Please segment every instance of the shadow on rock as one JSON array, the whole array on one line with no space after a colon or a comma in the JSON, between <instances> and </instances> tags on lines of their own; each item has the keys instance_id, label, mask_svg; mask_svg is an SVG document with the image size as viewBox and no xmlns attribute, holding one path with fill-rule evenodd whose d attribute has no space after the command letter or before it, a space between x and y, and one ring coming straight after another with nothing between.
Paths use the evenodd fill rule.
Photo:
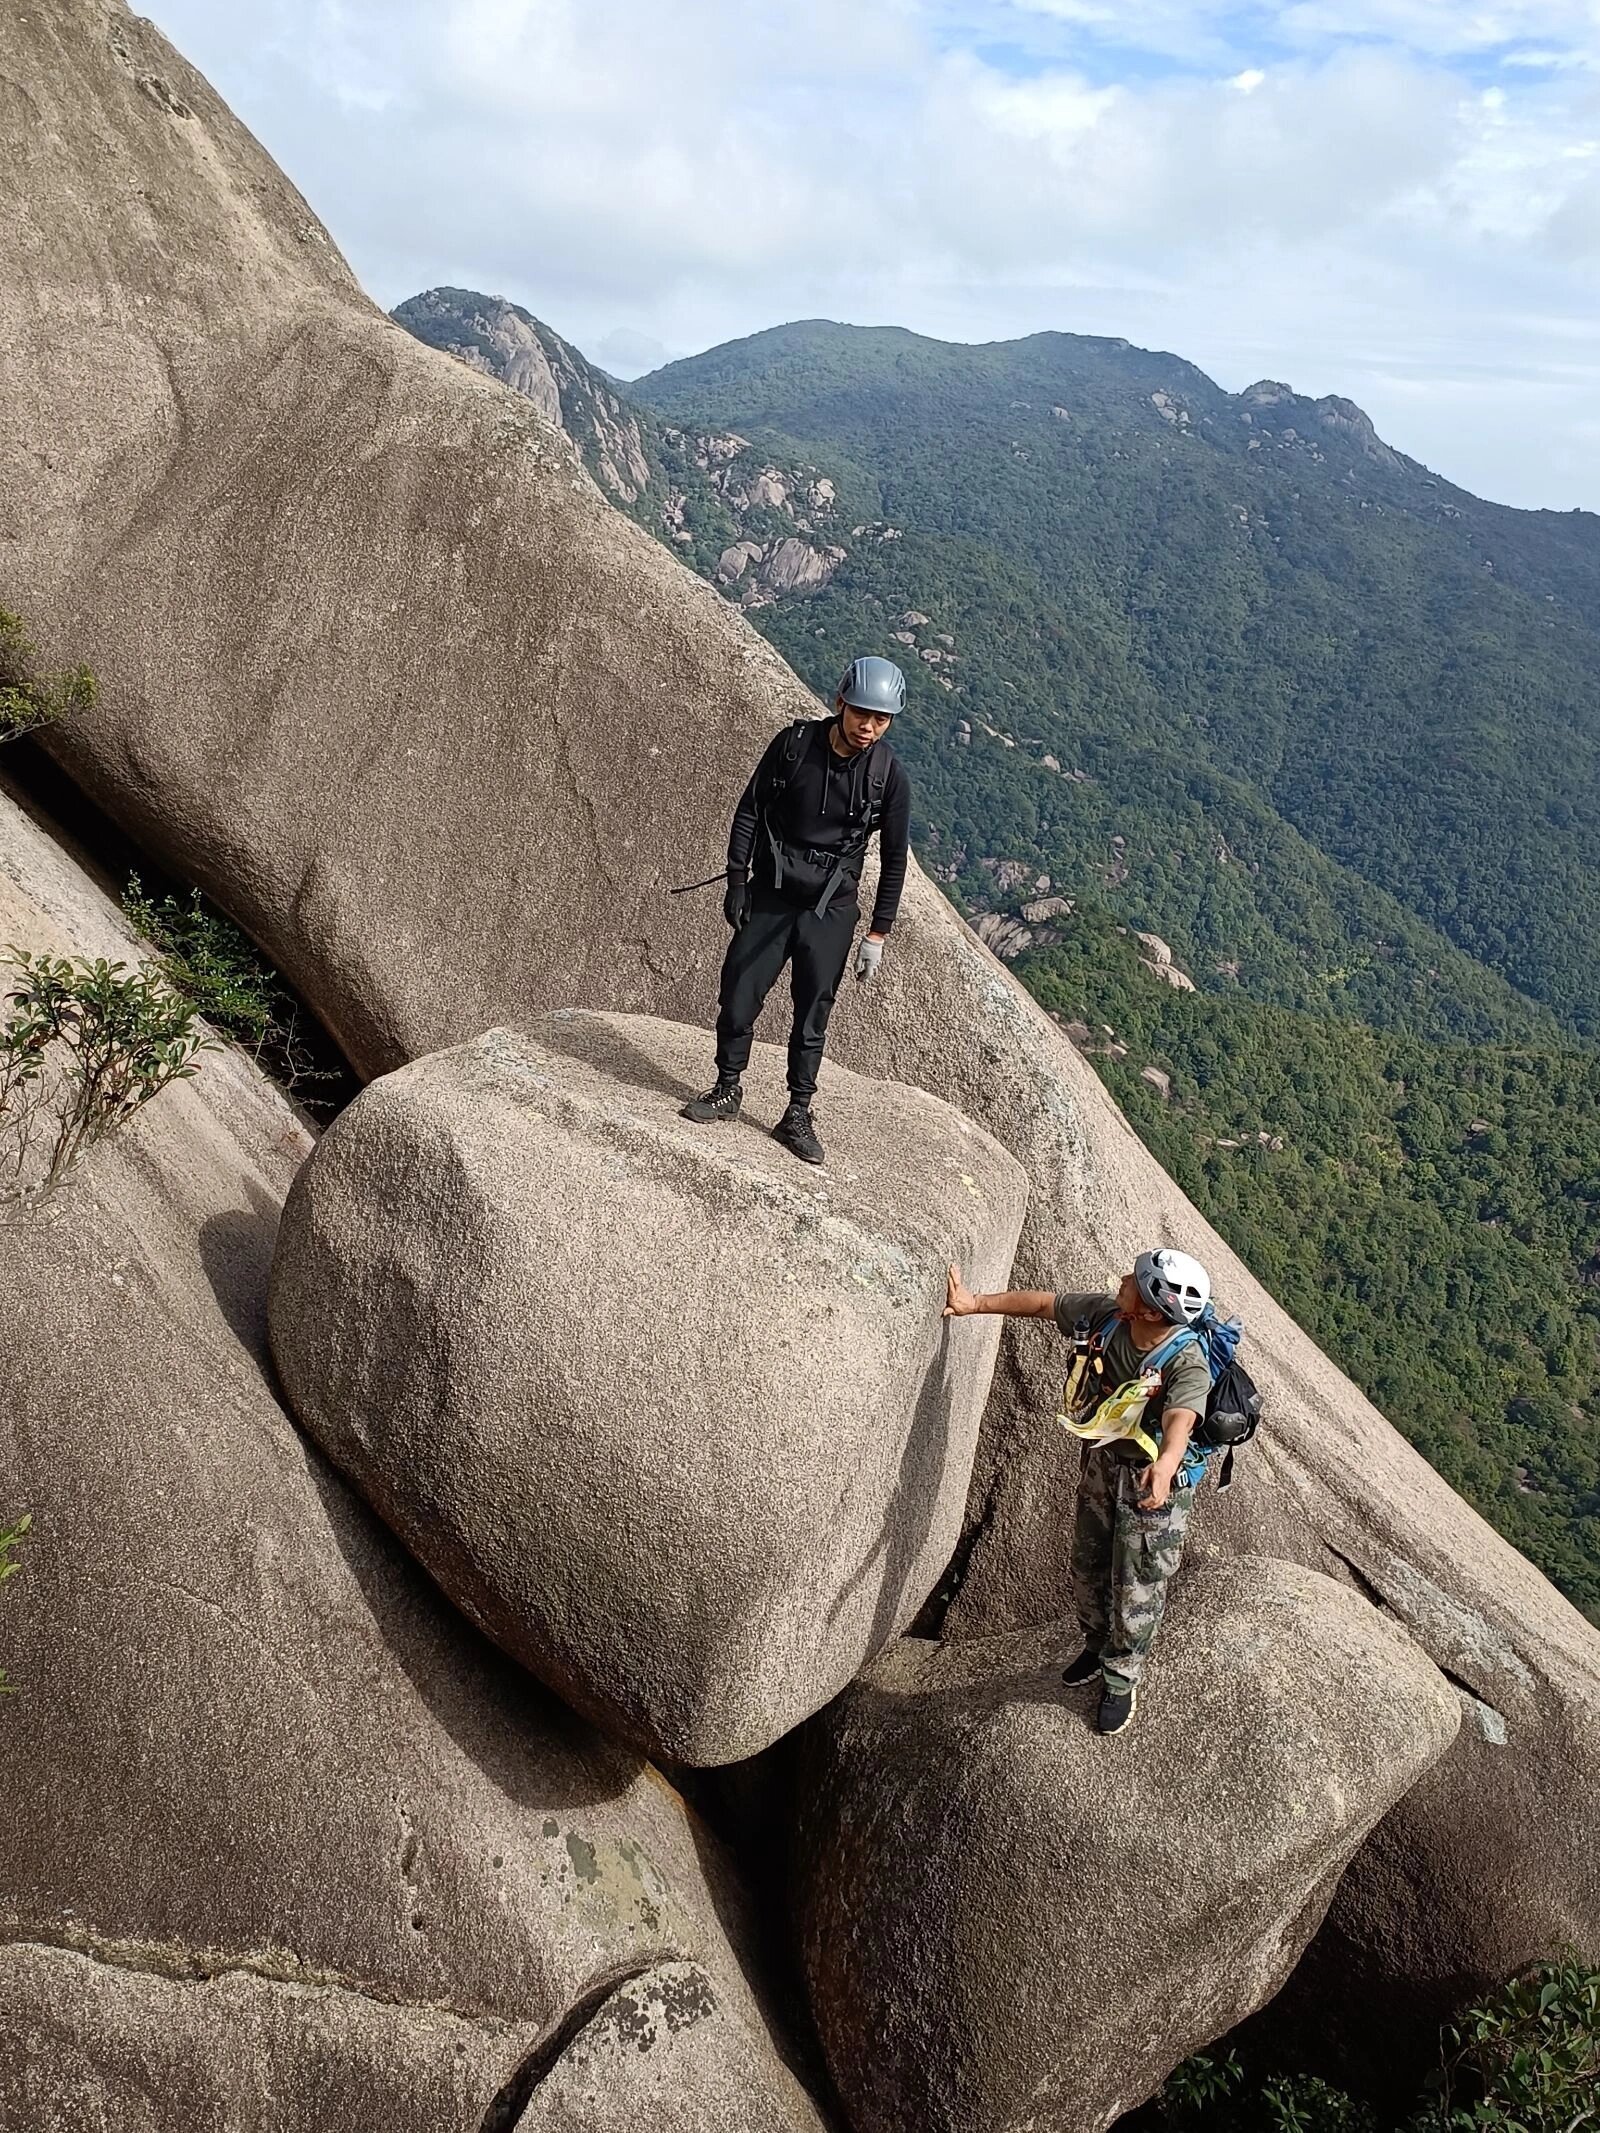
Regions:
<instances>
[{"instance_id":1,"label":"shadow on rock","mask_svg":"<svg viewBox=\"0 0 1600 2133\"><path fill-rule=\"evenodd\" d=\"M345 1483L315 1447L301 1440L307 1475L324 1508L328 1531L360 1589L383 1641L428 1709L468 1760L490 1778L509 1800L527 1809L580 1808L619 1799L646 1768L645 1758L602 1737L472 1625L386 1533L376 1533Z\"/></svg>"},{"instance_id":2,"label":"shadow on rock","mask_svg":"<svg viewBox=\"0 0 1600 2133\"><path fill-rule=\"evenodd\" d=\"M243 1179L250 1206L207 1218L199 1229L199 1255L204 1272L227 1326L270 1376L271 1366L267 1330L267 1290L280 1213L280 1203L252 1177Z\"/></svg>"}]
</instances>

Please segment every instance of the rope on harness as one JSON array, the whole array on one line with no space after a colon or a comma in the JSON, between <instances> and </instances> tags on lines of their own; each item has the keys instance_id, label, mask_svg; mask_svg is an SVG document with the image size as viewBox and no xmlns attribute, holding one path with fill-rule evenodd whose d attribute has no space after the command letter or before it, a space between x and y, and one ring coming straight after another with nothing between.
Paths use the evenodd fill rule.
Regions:
<instances>
[{"instance_id":1,"label":"rope on harness","mask_svg":"<svg viewBox=\"0 0 1600 2133\"><path fill-rule=\"evenodd\" d=\"M724 867L722 871L702 881L670 888L668 893L674 895L689 893L700 890L717 882L727 879L728 869Z\"/></svg>"}]
</instances>

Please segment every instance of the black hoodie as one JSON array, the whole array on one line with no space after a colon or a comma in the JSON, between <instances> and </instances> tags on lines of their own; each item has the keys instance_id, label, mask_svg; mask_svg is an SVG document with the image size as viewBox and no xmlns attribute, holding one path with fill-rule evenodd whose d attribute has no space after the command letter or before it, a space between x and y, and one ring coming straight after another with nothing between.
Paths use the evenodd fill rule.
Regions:
<instances>
[{"instance_id":1,"label":"black hoodie","mask_svg":"<svg viewBox=\"0 0 1600 2133\"><path fill-rule=\"evenodd\" d=\"M816 721L778 799L773 826L781 842L799 850L844 851L854 841L867 804L866 784L868 759L885 752L890 758L881 814L880 878L869 931L886 934L895 920L904 883L909 845L910 781L884 737L851 759L836 754L830 740L835 720ZM748 872L754 854L758 880L770 869L770 859L757 847L758 795L775 777L784 776L783 758L790 729L784 729L769 746L740 799L733 818L728 851L729 871Z\"/></svg>"}]
</instances>

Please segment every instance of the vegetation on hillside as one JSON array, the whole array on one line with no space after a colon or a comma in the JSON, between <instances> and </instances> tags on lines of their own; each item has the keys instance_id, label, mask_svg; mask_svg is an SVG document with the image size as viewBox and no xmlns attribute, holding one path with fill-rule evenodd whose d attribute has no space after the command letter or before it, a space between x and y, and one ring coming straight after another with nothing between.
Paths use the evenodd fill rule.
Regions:
<instances>
[{"instance_id":1,"label":"vegetation on hillside","mask_svg":"<svg viewBox=\"0 0 1600 2133\"><path fill-rule=\"evenodd\" d=\"M1423 928L1586 1033L1600 1029L1599 957L1600 891L1600 813L1583 803L1600 766L1600 523L1588 516L1499 512L1386 449L1349 402L1304 400L1272 385L1232 397L1176 358L1054 333L978 349L819 323L785 328L670 367L632 388L669 420L731 425L767 448L846 467L877 494L875 518L899 537L855 541L847 565L815 600L762 610L758 618L813 683L825 683L844 645L881 639L909 612L931 617L908 650L925 674L906 734L926 785L922 826L976 852L1010 849L1019 834L1068 893L1115 873L1116 903L1210 975L1237 962L1244 991L1288 1005L1266 939L1299 952L1285 876L1313 846L1346 882L1345 964L1386 953L1391 927L1356 885L1382 892ZM957 717L980 718L1095 783L985 776L962 829L930 790ZM1300 836L1273 853L1248 849L1220 898L1216 851L1272 821ZM1384 986L1370 981L1357 1012L1385 1014Z\"/></svg>"},{"instance_id":2,"label":"vegetation on hillside","mask_svg":"<svg viewBox=\"0 0 1600 2133\"><path fill-rule=\"evenodd\" d=\"M1073 1026L1139 1134L1289 1311L1339 1361L1440 1472L1596 1620L1600 1620L1600 1053L1574 1045L1440 1041L1224 996L1175 990L1151 972L1105 908L1087 905L1059 928L1059 940L1021 955L1016 970L1045 1006Z\"/></svg>"}]
</instances>

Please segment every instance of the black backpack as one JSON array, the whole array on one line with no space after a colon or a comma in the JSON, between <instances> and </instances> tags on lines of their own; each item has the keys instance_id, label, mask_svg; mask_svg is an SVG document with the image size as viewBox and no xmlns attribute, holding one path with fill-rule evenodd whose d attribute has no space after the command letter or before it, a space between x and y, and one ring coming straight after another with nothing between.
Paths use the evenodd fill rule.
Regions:
<instances>
[{"instance_id":1,"label":"black backpack","mask_svg":"<svg viewBox=\"0 0 1600 2133\"><path fill-rule=\"evenodd\" d=\"M836 855L815 855L795 852L786 847L774 828L773 815L816 728L824 722L808 717L794 721L784 736L782 752L766 771L756 790L758 821L767 838L774 868L774 886L781 888L786 881L808 900L814 889L819 892L815 908L818 916L824 915L844 878L856 879L872 833L880 826L888 783L896 761L885 739L875 743L867 760L866 806L847 845Z\"/></svg>"},{"instance_id":2,"label":"black backpack","mask_svg":"<svg viewBox=\"0 0 1600 2133\"><path fill-rule=\"evenodd\" d=\"M1220 1492L1232 1485L1234 1452L1256 1434L1264 1408L1262 1395L1250 1375L1236 1357L1227 1361L1215 1378L1204 1415L1198 1420L1191 1439L1204 1451L1223 1450L1225 1454L1217 1481Z\"/></svg>"}]
</instances>

